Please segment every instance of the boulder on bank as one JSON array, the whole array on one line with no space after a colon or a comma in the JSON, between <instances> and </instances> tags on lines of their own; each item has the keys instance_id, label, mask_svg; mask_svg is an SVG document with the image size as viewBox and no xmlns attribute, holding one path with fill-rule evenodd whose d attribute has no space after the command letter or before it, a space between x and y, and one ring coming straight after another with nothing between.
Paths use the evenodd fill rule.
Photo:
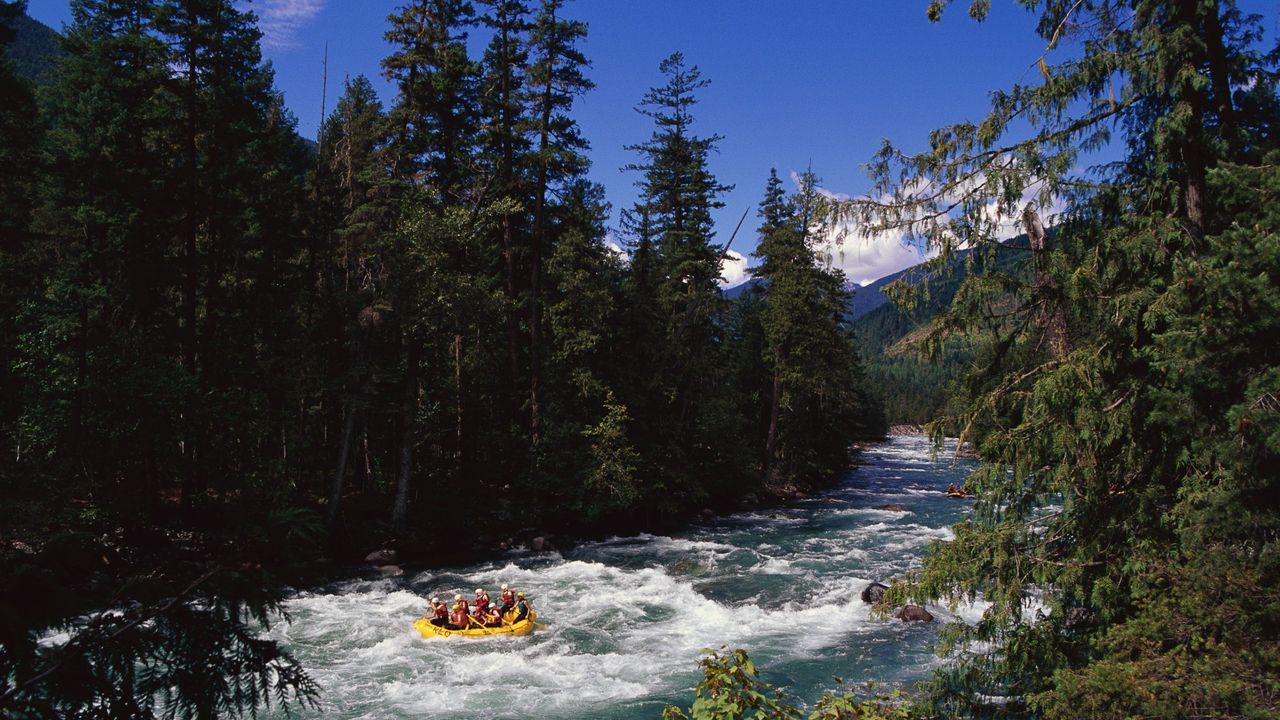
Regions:
<instances>
[{"instance_id":1,"label":"boulder on bank","mask_svg":"<svg viewBox=\"0 0 1280 720\"><path fill-rule=\"evenodd\" d=\"M378 567L378 570L382 577L386 578L393 577L398 577L404 575L403 569L396 565L383 565Z\"/></svg>"},{"instance_id":2,"label":"boulder on bank","mask_svg":"<svg viewBox=\"0 0 1280 720\"><path fill-rule=\"evenodd\" d=\"M913 605L907 605L896 613L895 617L905 622L931 622L934 618L929 612L922 607Z\"/></svg>"},{"instance_id":3,"label":"boulder on bank","mask_svg":"<svg viewBox=\"0 0 1280 720\"><path fill-rule=\"evenodd\" d=\"M888 504L880 506L875 509L894 512L909 512L909 509L903 505L894 503L896 504Z\"/></svg>"},{"instance_id":4,"label":"boulder on bank","mask_svg":"<svg viewBox=\"0 0 1280 720\"><path fill-rule=\"evenodd\" d=\"M385 548L369 553L365 558L366 563L377 566L388 566L397 564L398 560L398 553L394 550Z\"/></svg>"},{"instance_id":5,"label":"boulder on bank","mask_svg":"<svg viewBox=\"0 0 1280 720\"><path fill-rule=\"evenodd\" d=\"M864 603L873 605L877 605L881 603L885 593L889 589L886 585L876 582L874 582L865 587L861 594L861 598Z\"/></svg>"}]
</instances>

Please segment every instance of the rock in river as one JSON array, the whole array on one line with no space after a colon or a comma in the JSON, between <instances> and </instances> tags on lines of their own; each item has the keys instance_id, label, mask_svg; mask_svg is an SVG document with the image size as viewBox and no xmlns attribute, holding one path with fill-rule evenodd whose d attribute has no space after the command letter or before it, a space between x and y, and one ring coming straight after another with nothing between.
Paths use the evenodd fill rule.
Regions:
<instances>
[{"instance_id":1,"label":"rock in river","mask_svg":"<svg viewBox=\"0 0 1280 720\"><path fill-rule=\"evenodd\" d=\"M894 616L905 622L919 621L924 622L930 622L934 619L932 615L922 607L913 605L907 605Z\"/></svg>"},{"instance_id":2,"label":"rock in river","mask_svg":"<svg viewBox=\"0 0 1280 720\"><path fill-rule=\"evenodd\" d=\"M875 605L880 604L888 587L878 582L874 582L865 587L861 594L861 598L864 603Z\"/></svg>"}]
</instances>

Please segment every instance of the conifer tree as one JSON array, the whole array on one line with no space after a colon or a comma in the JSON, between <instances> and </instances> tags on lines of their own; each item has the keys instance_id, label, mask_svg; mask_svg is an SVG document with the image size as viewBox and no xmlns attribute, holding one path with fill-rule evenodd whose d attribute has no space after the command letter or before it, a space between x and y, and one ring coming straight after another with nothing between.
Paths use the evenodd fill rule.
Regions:
<instances>
[{"instance_id":1,"label":"conifer tree","mask_svg":"<svg viewBox=\"0 0 1280 720\"><path fill-rule=\"evenodd\" d=\"M281 401L269 373L253 371L270 360L259 352L254 340L261 331L280 339L296 336L295 294L290 291L291 258L297 247L296 210L301 199L302 150L280 97L273 91L271 70L262 61L254 18L226 0L172 0L161 3L156 23L170 47L176 71L167 85L177 100L171 126L175 137L174 211L178 216L180 295L179 333L184 371L198 391L186 394L190 405L184 409L184 493L189 504L214 484L234 477L255 478L259 469L220 467L249 457L218 451L218 445L269 440L279 458L287 455L287 433L263 425L279 411ZM227 423L212 416L214 405L246 413L244 422ZM194 404L197 397L205 398L210 404Z\"/></svg>"},{"instance_id":2,"label":"conifer tree","mask_svg":"<svg viewBox=\"0 0 1280 720\"><path fill-rule=\"evenodd\" d=\"M472 198L477 169L473 160L479 107L477 93L479 68L467 55L467 31L475 21L473 5L457 0L414 0L388 18L392 26L385 37L398 48L383 61L384 75L398 85L398 98L388 115L391 128L389 147L391 174L411 187L399 235L403 240L390 259L390 299L396 311L403 353L399 409L399 450L396 493L392 511L393 525L400 536L408 533L408 490L414 473L424 361L437 368L451 368L451 389L435 397L452 397L452 448L446 456L456 475L468 457L464 447L467 441L463 361L468 352L460 305L452 305L452 314L432 312L422 291L433 282L416 280L412 251L436 257L439 267L457 267L450 292L460 291L480 265L457 265L470 255L471 240L466 237L456 209L478 209L478 198ZM414 206L420 204L429 209L426 215ZM441 233L435 240L424 234Z\"/></svg>"},{"instance_id":3,"label":"conifer tree","mask_svg":"<svg viewBox=\"0 0 1280 720\"><path fill-rule=\"evenodd\" d=\"M1138 1L1029 4L1046 45L1037 80L995 94L987 118L934 131L928 151L908 156L886 146L872 169L881 201L854 204L873 229L904 228L947 250L969 242L993 255L995 228L1001 217L1031 219L1055 199L1068 205L1063 217L1023 272L992 272L967 280L937 328L940 336L962 332L980 340L956 417L949 421L977 444L987 463L971 480L978 496L973 519L957 526L955 540L940 547L906 591L919 598L982 596L993 604L976 626L954 628L945 645L957 658L936 687L943 714L988 713L990 696L1006 698L998 712L1030 711L1047 717L1236 716L1275 706L1275 689L1258 679L1258 668L1275 667L1280 650L1262 619L1276 613L1276 489L1275 396L1274 269L1271 236L1274 178L1275 84L1249 80L1275 76L1274 58L1256 52L1257 19L1243 16L1235 2ZM1114 133L1124 142L1125 157L1087 184L1074 182L1076 158ZM969 13L981 19L990 3L972 2ZM1045 607L1031 616L1026 602L1040 596ZM928 12L936 20L948 2L932 2ZM1055 49L1073 44L1065 60L1053 62ZM973 640L990 649L972 654Z\"/></svg>"},{"instance_id":4,"label":"conifer tree","mask_svg":"<svg viewBox=\"0 0 1280 720\"><path fill-rule=\"evenodd\" d=\"M483 121L480 143L486 166L486 198L515 200L525 212L503 215L495 243L500 246L506 285L507 315L507 395L505 424L513 436L523 435L523 422L519 420L522 390L525 383L524 356L525 344L521 330L527 289L527 255L529 240L528 208L532 206L529 167L530 143L525 131L529 123L525 93L529 58L528 37L531 21L529 7L519 0L490 0L488 13L481 19L494 33L484 55L481 97ZM515 472L518 457L523 454L515 443L506 451L510 458L509 467Z\"/></svg>"},{"instance_id":5,"label":"conifer tree","mask_svg":"<svg viewBox=\"0 0 1280 720\"><path fill-rule=\"evenodd\" d=\"M527 82L531 134L533 141L532 173L534 189L530 266L530 378L529 399L531 444L539 443L542 422L543 288L543 258L554 250L549 206L551 193L583 175L589 165L584 153L588 146L568 112L576 98L595 86L582 72L589 63L575 45L586 36L585 23L565 19L559 15L565 0L542 0L529 40L531 59Z\"/></svg>"},{"instance_id":6,"label":"conifer tree","mask_svg":"<svg viewBox=\"0 0 1280 720\"><path fill-rule=\"evenodd\" d=\"M608 211L602 187L584 180L569 186L556 211L557 242L547 265L546 323L549 349L545 383L547 403L545 434L539 449L539 487L547 507L563 514L567 509L603 523L620 517L641 494L640 458L632 440L629 409L614 391L620 337L617 329L623 273L620 258L604 243Z\"/></svg>"},{"instance_id":7,"label":"conifer tree","mask_svg":"<svg viewBox=\"0 0 1280 720\"><path fill-rule=\"evenodd\" d=\"M32 89L14 74L7 52L13 33L9 24L26 10L26 1L0 2L0 236L3 240L0 244L0 434L22 438L15 425L19 413L18 382L12 374L19 331L16 322L22 302L34 292L30 227L32 211L36 203L36 178L40 176L39 146L42 125Z\"/></svg>"},{"instance_id":8,"label":"conifer tree","mask_svg":"<svg viewBox=\"0 0 1280 720\"><path fill-rule=\"evenodd\" d=\"M23 336L18 383L24 427L39 429L41 452L19 457L0 474L26 477L28 518L7 514L45 554L42 561L6 553L2 559L3 648L0 659L0 714L22 717L139 716L207 717L314 698L315 687L290 656L250 627L268 625L282 598L266 566L284 563L289 551L271 542L299 529L299 511L280 521L278 447L267 439L288 436L291 429L272 421L272 386L289 387L258 343L268 336L283 355L296 352L280 329L292 315L280 299L291 297L287 256L256 233L286 242L280 215L293 212L298 168L286 162L299 145L259 63L252 19L224 5L182 9L217 14L197 21L199 40L182 34L186 26L153 0L84 0L74 3L64 58L46 99L51 129L43 152L51 160L39 216L31 292L20 319ZM176 151L191 137L232 143L239 152L216 161ZM194 462L197 443L206 476L219 478L197 496L182 463L185 448ZM174 487L205 511L195 523L174 508ZM185 325L190 310L201 323L207 348L196 354ZM222 266L186 265L190 238L203 259L218 257ZM260 318L246 310L256 304L280 308L280 318ZM37 643L54 629L67 633L66 643ZM174 48L201 50L182 56L202 64L184 67ZM202 203L183 204L191 188L204 190ZM201 422L215 416L229 427L215 430ZM208 178L181 164L195 157ZM86 505L69 511L60 496Z\"/></svg>"},{"instance_id":9,"label":"conifer tree","mask_svg":"<svg viewBox=\"0 0 1280 720\"><path fill-rule=\"evenodd\" d=\"M755 255L761 263L750 272L761 281L763 307L760 313L765 364L771 376L767 393L768 419L764 440L763 482L774 485L829 480L848 465L848 446L857 438L875 437L883 432L878 413L867 392L850 325L844 316L850 299L842 271L821 268L814 246L830 236L825 205L817 191L817 180L810 172L801 176L799 193L787 199L775 171L771 171L760 211L763 222Z\"/></svg>"},{"instance_id":10,"label":"conifer tree","mask_svg":"<svg viewBox=\"0 0 1280 720\"><path fill-rule=\"evenodd\" d=\"M399 177L412 179L415 184L428 186L427 197L440 205L466 200L475 168L471 167L471 155L475 142L477 104L476 99L478 67L468 56L466 47L467 31L475 22L474 7L464 0L413 0L388 18L391 25L385 36L397 49L383 61L384 75L396 84L399 97L388 115L392 128L392 170Z\"/></svg>"},{"instance_id":11,"label":"conifer tree","mask_svg":"<svg viewBox=\"0 0 1280 720\"><path fill-rule=\"evenodd\" d=\"M723 248L715 244L711 211L721 206L719 195L731 188L718 182L707 166L719 136L699 137L693 132L695 93L709 84L695 66L688 66L678 51L659 63L666 83L647 92L637 110L655 122L650 140L631 147L642 159L626 168L643 174L638 182L641 198L632 216L640 219L643 233L635 240L638 257L631 274L645 273L645 283L632 282L633 290L653 289L652 297L634 294L629 301L642 314L651 306L659 316L658 361L638 378L627 399L643 428L661 428L654 439L655 457L663 457L670 473L712 474L710 467L728 459L716 453L699 453L696 447L722 447L714 437L741 437L738 431L723 424L738 422L724 406L728 390L718 384L720 317L725 307L718 284ZM697 484L678 484L683 488L697 488ZM665 499L681 502L673 493ZM732 477L734 473L721 471L720 476ZM649 397L643 416L638 413Z\"/></svg>"},{"instance_id":12,"label":"conifer tree","mask_svg":"<svg viewBox=\"0 0 1280 720\"><path fill-rule=\"evenodd\" d=\"M326 516L331 533L337 526L347 470L358 422L366 426L377 409L376 394L380 363L386 360L374 354L385 321L387 281L387 236L392 225L392 180L385 168L383 152L386 144L385 114L370 81L362 75L348 81L333 113L325 121L320 131L324 143L313 180L320 219L316 230L326 238L320 251L322 264L320 286L326 290L325 306L332 317L324 324L332 329L334 347L331 376L338 376L342 389L336 401L341 407L337 461L330 485Z\"/></svg>"},{"instance_id":13,"label":"conifer tree","mask_svg":"<svg viewBox=\"0 0 1280 720\"><path fill-rule=\"evenodd\" d=\"M171 434L177 412L172 317L164 299L172 290L171 220L163 210L170 205L166 190L172 178L166 122L174 110L173 97L164 91L168 54L155 31L155 3L144 0L109 2L91 0L75 4L66 43L67 52L47 97L47 111L58 119L48 138L50 181L40 219L41 230L60 241L45 250L44 303L32 308L28 332L44 334L46 327L59 327L55 342L29 342L28 367L42 370L23 379L33 394L28 400L28 424L59 458L94 468L91 482L100 493L143 504L136 509L149 513L160 489L162 468L170 463L167 450L178 444ZM152 402L134 403L137 397L150 397Z\"/></svg>"}]
</instances>

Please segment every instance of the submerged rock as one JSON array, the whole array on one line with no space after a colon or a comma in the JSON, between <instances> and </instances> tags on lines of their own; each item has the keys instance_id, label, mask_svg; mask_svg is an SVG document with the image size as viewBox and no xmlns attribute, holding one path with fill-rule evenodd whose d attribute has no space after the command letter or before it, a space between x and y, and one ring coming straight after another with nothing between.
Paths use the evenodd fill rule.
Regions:
<instances>
[{"instance_id":1,"label":"submerged rock","mask_svg":"<svg viewBox=\"0 0 1280 720\"><path fill-rule=\"evenodd\" d=\"M880 604L888 587L878 582L874 582L865 587L861 594L861 598L864 603L875 605Z\"/></svg>"},{"instance_id":2,"label":"submerged rock","mask_svg":"<svg viewBox=\"0 0 1280 720\"><path fill-rule=\"evenodd\" d=\"M903 505L894 503L896 504L888 504L880 506L876 509L887 511L898 512L909 512L909 509Z\"/></svg>"},{"instance_id":3,"label":"submerged rock","mask_svg":"<svg viewBox=\"0 0 1280 720\"><path fill-rule=\"evenodd\" d=\"M934 618L929 612L920 606L910 605L904 607L895 614L895 617L905 622L931 622Z\"/></svg>"},{"instance_id":4,"label":"submerged rock","mask_svg":"<svg viewBox=\"0 0 1280 720\"><path fill-rule=\"evenodd\" d=\"M404 573L403 569L396 565L381 565L378 569L382 577L398 577L403 575Z\"/></svg>"}]
</instances>

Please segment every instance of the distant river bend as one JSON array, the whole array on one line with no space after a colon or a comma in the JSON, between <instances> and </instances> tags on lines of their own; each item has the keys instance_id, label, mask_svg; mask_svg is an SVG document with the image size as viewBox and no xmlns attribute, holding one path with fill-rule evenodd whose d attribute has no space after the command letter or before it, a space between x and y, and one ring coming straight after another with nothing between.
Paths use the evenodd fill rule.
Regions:
<instances>
[{"instance_id":1,"label":"distant river bend","mask_svg":"<svg viewBox=\"0 0 1280 720\"><path fill-rule=\"evenodd\" d=\"M323 688L322 709L303 717L348 718L440 718L657 719L665 702L689 703L700 674L696 664L703 648L745 647L770 682L786 686L793 697L810 700L834 684L832 678L906 683L926 677L938 662L931 649L939 625L872 619L858 595L869 582L888 579L919 565L926 543L952 537L949 527L967 513L970 501L944 497L948 483L961 484L974 464L931 458L929 441L919 436L897 436L863 453L862 462L837 488L793 505L725 517L674 536L641 535L582 545L563 555L514 554L483 564L411 574L401 578L351 580L292 596L286 604L294 622L271 631L307 668ZM525 638L423 639L411 626L430 595L472 595L476 586L494 590L504 582L527 592L548 626ZM877 510L888 503L905 505L908 513ZM929 608L941 622L953 618L944 608ZM966 620L976 619L981 607L960 610Z\"/></svg>"}]
</instances>

